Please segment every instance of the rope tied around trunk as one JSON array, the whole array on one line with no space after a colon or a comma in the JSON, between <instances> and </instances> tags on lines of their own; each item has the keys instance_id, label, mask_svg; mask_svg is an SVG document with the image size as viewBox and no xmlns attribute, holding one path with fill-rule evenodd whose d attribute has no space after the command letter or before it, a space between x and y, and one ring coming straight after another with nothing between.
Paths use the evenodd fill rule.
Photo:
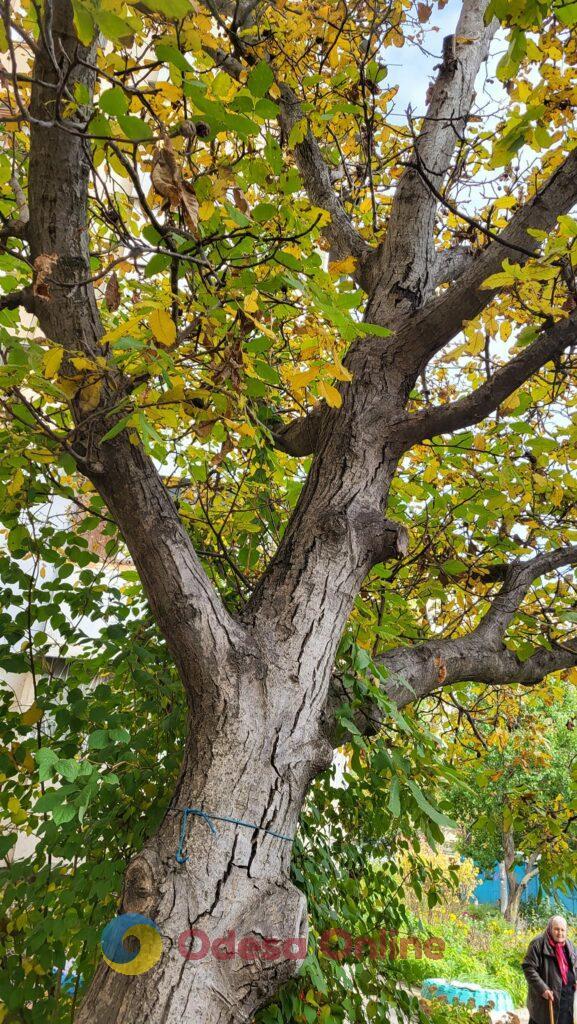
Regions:
<instances>
[{"instance_id":1,"label":"rope tied around trunk","mask_svg":"<svg viewBox=\"0 0 577 1024\"><path fill-rule=\"evenodd\" d=\"M218 834L217 830L213 823L215 821L220 821L242 826L254 830L263 832L280 840L292 843L294 837L290 837L276 832L259 825L230 817L210 814L200 808L190 807L186 807L182 809L182 819L179 843L175 856L176 861L180 864L184 863L189 859L188 855L184 853L184 848L186 843L187 823L189 815L200 817L206 823L210 830L214 835Z\"/></svg>"}]
</instances>

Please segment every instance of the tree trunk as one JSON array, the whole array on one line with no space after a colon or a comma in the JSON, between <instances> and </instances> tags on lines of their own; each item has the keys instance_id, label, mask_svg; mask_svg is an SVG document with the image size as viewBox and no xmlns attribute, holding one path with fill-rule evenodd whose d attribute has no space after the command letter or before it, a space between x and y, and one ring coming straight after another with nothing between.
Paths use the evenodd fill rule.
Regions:
<instances>
[{"instance_id":1,"label":"tree trunk","mask_svg":"<svg viewBox=\"0 0 577 1024\"><path fill-rule=\"evenodd\" d=\"M507 906L504 915L505 920L516 929L518 923L520 904L523 889L521 885L517 883L513 873L508 873L509 893Z\"/></svg>"},{"instance_id":2,"label":"tree trunk","mask_svg":"<svg viewBox=\"0 0 577 1024\"><path fill-rule=\"evenodd\" d=\"M499 900L500 904L500 910L504 917L508 904L508 889L507 876L504 862L500 862L499 867L500 896Z\"/></svg>"},{"instance_id":3,"label":"tree trunk","mask_svg":"<svg viewBox=\"0 0 577 1024\"><path fill-rule=\"evenodd\" d=\"M163 937L163 955L158 964L145 974L128 978L101 964L76 1019L79 1024L106 1024L135 1021L141 1024L173 1024L185 1020L224 1024L252 1020L254 1014L300 966L307 938L306 900L289 880L291 843L264 832L215 820L216 836L201 817L189 817L185 849L188 859L183 865L176 861L183 807L202 807L218 816L238 818L289 837L294 835L315 752L314 728L305 708L300 708L287 679L283 699L273 710L266 698L266 678L248 671L235 685L249 700L223 700L211 722L195 729L171 806L159 831L128 867L121 912L139 912L153 918ZM211 943L233 932L238 954L230 959L218 959L210 949L202 959L184 959L188 949L198 949L202 937L191 947L191 929L203 932ZM299 716L304 736L310 724L310 748L304 741L298 756L287 748L287 740ZM246 950L238 943L249 936L256 940L261 952ZM293 940L289 947L280 944L263 946L263 939Z\"/></svg>"},{"instance_id":4,"label":"tree trunk","mask_svg":"<svg viewBox=\"0 0 577 1024\"><path fill-rule=\"evenodd\" d=\"M261 831L216 821L216 836L201 817L189 817L186 849L189 859L183 866L176 862L183 807L201 808L215 815L239 819L293 838L307 790L314 776L331 764L333 751L325 710L336 648L360 584L379 554L374 544L382 538L374 523L385 525L382 509L396 461L381 457L363 467L364 488L362 509L350 496L359 486L358 470L336 460L342 430L356 430L355 410L345 403L338 431L333 424L323 428L319 454L299 502L301 535L308 539L302 555L289 528L264 585L258 589L238 625L234 652L211 661L211 673L172 647L190 698L189 734L182 772L167 815L159 831L129 866L121 910L146 914L154 920L163 937L163 959L146 974L128 978L101 964L76 1019L77 1024L122 1024L133 1020L148 1024L175 1024L186 1018L214 1024L251 1021L257 1009L273 998L280 984L296 974L307 946L307 900L290 882L291 843ZM249 962L238 956L222 961L211 955L189 962L182 956L183 934L194 928L204 931L212 942L233 931L237 941L245 937L281 939L274 961L262 953ZM112 455L99 476L99 488L128 538L134 535L122 499L123 484ZM129 540L134 562L147 580L147 542ZM294 620L307 597L307 614L316 627L304 632ZM338 585L330 586L330 560L339 566ZM322 520L316 514L318 490L323 491Z\"/></svg>"},{"instance_id":5,"label":"tree trunk","mask_svg":"<svg viewBox=\"0 0 577 1024\"><path fill-rule=\"evenodd\" d=\"M503 864L508 884L508 902L504 914L505 920L517 929L522 898L529 881L538 874L537 861L537 854L532 854L527 860L525 873L519 881L515 874L515 862L517 858L517 851L515 847L515 838L513 828L509 827L503 831L503 839L504 859Z\"/></svg>"}]
</instances>

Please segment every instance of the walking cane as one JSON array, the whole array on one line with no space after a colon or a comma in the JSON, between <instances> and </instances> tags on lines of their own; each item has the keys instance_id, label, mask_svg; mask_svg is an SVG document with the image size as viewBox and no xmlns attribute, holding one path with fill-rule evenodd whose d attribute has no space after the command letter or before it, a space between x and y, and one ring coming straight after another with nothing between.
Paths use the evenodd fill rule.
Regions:
<instances>
[{"instance_id":1,"label":"walking cane","mask_svg":"<svg viewBox=\"0 0 577 1024\"><path fill-rule=\"evenodd\" d=\"M550 1024L555 1024L554 1019L553 1005L553 1001L552 1000L548 1000L549 1010L549 1016Z\"/></svg>"}]
</instances>

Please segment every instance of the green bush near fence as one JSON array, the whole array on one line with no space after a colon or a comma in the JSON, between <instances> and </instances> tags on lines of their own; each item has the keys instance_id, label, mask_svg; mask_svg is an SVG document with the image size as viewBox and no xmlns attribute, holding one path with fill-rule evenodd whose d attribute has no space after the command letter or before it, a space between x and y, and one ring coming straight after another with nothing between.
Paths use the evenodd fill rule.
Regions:
<instances>
[{"instance_id":1,"label":"green bush near fence","mask_svg":"<svg viewBox=\"0 0 577 1024\"><path fill-rule=\"evenodd\" d=\"M437 977L477 983L488 988L505 988L511 993L516 1007L524 1007L526 999L526 982L521 969L521 963L530 940L544 927L552 909L547 904L540 918L537 910L531 914L532 923L515 932L494 908L472 907L459 917L454 914L441 915L428 926L430 932L444 939L445 947L442 960L417 959L411 951L408 959L398 961L398 975L410 986L419 987L426 977ZM568 917L569 936L577 937L577 918ZM419 922L415 921L415 934L419 934Z\"/></svg>"}]
</instances>

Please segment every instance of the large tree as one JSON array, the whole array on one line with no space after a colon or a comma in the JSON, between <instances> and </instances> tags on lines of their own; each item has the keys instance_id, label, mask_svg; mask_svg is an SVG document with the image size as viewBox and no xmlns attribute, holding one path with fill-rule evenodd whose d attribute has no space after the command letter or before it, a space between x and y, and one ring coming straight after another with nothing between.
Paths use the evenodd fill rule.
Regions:
<instances>
[{"instance_id":1,"label":"large tree","mask_svg":"<svg viewBox=\"0 0 577 1024\"><path fill-rule=\"evenodd\" d=\"M423 84L423 110L400 126L389 113L395 90L387 87L386 46L421 42L433 5L255 2L28 2L4 3L6 167L2 236L10 289L3 297L5 410L21 462L7 490L16 508L56 490L86 509L99 506L120 530L182 682L190 706L181 769L167 814L127 869L121 909L151 915L163 936L163 958L151 972L130 979L101 964L76 1018L82 1022L246 1022L299 967L293 959L184 963L177 937L192 926L213 933L306 936L308 908L289 878L292 838L311 781L331 763L347 683L334 669L337 649L361 590L375 567L407 555L407 530L386 517L400 469L428 441L432 451L497 413L504 453L527 462L533 501L517 534L510 513L495 545L487 517L483 550L457 526L459 557L445 560L445 580L466 578L471 598L450 635L437 631L419 643L400 633L381 658L387 694L399 705L460 682L532 684L577 662L565 623L552 624L544 597L566 585L566 568L575 564L570 450L563 453L555 501L522 430L507 430L507 415L522 406L531 427L571 413L572 349L577 321L574 255L577 164L573 135L576 4L506 4L464 0L453 33L444 39L433 82ZM222 826L217 843L203 820L188 823L185 864L174 859L186 806L260 825L260 829ZM505 642L510 625L527 603L544 621L544 642L521 652ZM495 100L484 77L500 18L509 18L508 49L497 70L506 87ZM474 475L484 446L470 433L462 446ZM378 714L369 706L357 710L356 728L378 729ZM226 522L241 499L243 512L230 536ZM535 592L536 580L558 580Z\"/></svg>"}]
</instances>

